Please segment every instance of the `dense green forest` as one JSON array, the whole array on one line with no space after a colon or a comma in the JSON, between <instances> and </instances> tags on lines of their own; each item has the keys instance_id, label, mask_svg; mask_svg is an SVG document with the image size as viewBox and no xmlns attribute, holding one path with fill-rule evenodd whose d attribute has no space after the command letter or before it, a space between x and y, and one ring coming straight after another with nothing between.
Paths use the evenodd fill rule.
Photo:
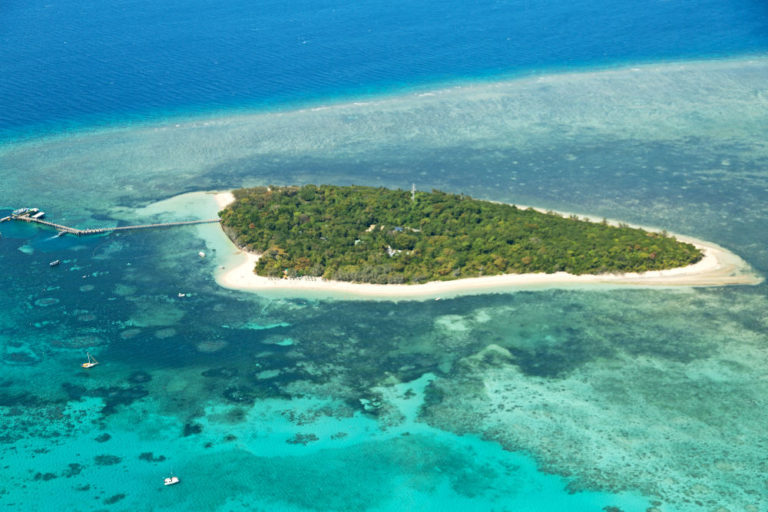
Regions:
<instances>
[{"instance_id":1,"label":"dense green forest","mask_svg":"<svg viewBox=\"0 0 768 512\"><path fill-rule=\"evenodd\" d=\"M372 283L413 283L515 273L551 273L563 271L573 274L597 274L615 272L640 272L685 266L701 259L702 254L693 246L662 234L624 226L616 227L551 213L544 213L437 191L415 193L415 197L408 191L358 186L307 185L300 187L263 187L235 190L236 201L220 213L225 231L240 247L262 254L255 269L258 275L278 277L321 276L325 279Z\"/></svg>"}]
</instances>

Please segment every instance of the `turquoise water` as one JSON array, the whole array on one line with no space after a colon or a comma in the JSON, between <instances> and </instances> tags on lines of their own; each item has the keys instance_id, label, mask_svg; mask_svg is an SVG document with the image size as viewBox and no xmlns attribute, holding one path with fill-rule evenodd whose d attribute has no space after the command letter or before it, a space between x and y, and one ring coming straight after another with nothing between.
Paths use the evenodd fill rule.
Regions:
<instances>
[{"instance_id":1,"label":"turquoise water","mask_svg":"<svg viewBox=\"0 0 768 512\"><path fill-rule=\"evenodd\" d=\"M332 300L252 294L220 288L213 276L238 258L215 225L131 232L77 238L7 221L0 231L0 509L21 511L162 510L396 511L410 510L675 512L765 510L768 285L699 289L577 288L498 293L422 301ZM765 4L757 1L636 2L320 3L163 3L129 0L96 5L69 0L12 2L0 10L0 216L18 206L39 206L54 221L81 228L210 217L217 211L210 191L265 184L337 183L441 190L648 225L717 242L740 255L764 276L768 270L768 145L768 30ZM102 363L87 371L80 368L88 351ZM180 486L161 485L172 472L181 478Z\"/></svg>"},{"instance_id":2,"label":"turquoise water","mask_svg":"<svg viewBox=\"0 0 768 512\"><path fill-rule=\"evenodd\" d=\"M760 286L664 290L543 290L463 297L440 301L335 301L266 297L219 288L212 275L233 256L215 225L119 233L89 238L60 237L29 225L0 224L2 379L0 383L0 499L7 510L456 510L599 510L613 506L625 511L760 510L765 506L764 471L768 288ZM764 275L767 268L764 202L768 193L765 173L768 63L765 58L662 65L592 73L552 75L289 112L185 118L139 127L83 132L6 145L0 152L6 206L39 205L55 220L80 227L207 217L216 209L210 194L155 202L184 192L255 184L329 182L460 190L475 196L623 219L713 240L738 253ZM88 350L102 363L88 372L79 367ZM165 488L161 480L174 471L182 485Z\"/></svg>"}]
</instances>

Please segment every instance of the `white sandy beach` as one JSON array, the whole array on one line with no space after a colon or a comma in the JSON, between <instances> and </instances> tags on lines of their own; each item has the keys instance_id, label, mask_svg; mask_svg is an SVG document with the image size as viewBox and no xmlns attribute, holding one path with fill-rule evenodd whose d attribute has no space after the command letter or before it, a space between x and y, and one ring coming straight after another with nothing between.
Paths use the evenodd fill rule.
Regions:
<instances>
[{"instance_id":1,"label":"white sandy beach","mask_svg":"<svg viewBox=\"0 0 768 512\"><path fill-rule=\"evenodd\" d=\"M232 289L265 292L276 292L282 295L328 295L333 297L406 299L415 298L435 298L469 294L527 289L570 287L580 287L584 285L615 285L681 287L743 285L760 284L764 280L739 256L713 243L679 235L673 234L678 240L690 243L702 250L704 257L696 264L676 269L638 273L591 275L574 275L563 272L554 273L514 274L434 282L417 285L394 285L364 284L324 280L319 278L279 279L267 278L256 275L253 271L258 255L237 249L233 243L233 250L240 252L242 260L219 273L215 278L221 286ZM215 194L218 207L222 209L235 199L230 191Z\"/></svg>"}]
</instances>

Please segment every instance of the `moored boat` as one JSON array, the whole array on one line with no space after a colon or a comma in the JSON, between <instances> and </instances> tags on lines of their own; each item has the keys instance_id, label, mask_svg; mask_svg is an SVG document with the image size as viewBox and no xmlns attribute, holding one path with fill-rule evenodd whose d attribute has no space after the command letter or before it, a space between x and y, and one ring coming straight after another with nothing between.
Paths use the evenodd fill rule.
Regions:
<instances>
[{"instance_id":1,"label":"moored boat","mask_svg":"<svg viewBox=\"0 0 768 512\"><path fill-rule=\"evenodd\" d=\"M88 361L80 365L84 368L90 368L99 364L100 363L88 353L87 354Z\"/></svg>"}]
</instances>

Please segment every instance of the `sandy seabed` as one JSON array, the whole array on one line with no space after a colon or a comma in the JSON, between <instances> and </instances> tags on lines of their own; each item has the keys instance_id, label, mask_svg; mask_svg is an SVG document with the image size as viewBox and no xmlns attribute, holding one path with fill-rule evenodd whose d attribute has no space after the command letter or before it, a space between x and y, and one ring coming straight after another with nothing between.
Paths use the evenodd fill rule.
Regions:
<instances>
[{"instance_id":1,"label":"sandy seabed","mask_svg":"<svg viewBox=\"0 0 768 512\"><path fill-rule=\"evenodd\" d=\"M673 234L678 240L690 243L702 250L704 257L695 264L675 269L637 273L623 273L592 275L574 275L563 272L551 273L512 274L432 282L418 285L372 284L330 281L319 278L278 279L258 276L253 271L259 255L232 247L241 254L242 260L222 269L215 278L220 285L227 288L246 291L275 292L281 295L304 296L302 295L361 298L404 299L437 298L479 293L548 288L581 287L585 285L614 286L618 285L671 287L690 286L756 285L764 280L739 256L716 244L681 235ZM222 192L215 195L217 206L222 209L235 200L232 192Z\"/></svg>"}]
</instances>

